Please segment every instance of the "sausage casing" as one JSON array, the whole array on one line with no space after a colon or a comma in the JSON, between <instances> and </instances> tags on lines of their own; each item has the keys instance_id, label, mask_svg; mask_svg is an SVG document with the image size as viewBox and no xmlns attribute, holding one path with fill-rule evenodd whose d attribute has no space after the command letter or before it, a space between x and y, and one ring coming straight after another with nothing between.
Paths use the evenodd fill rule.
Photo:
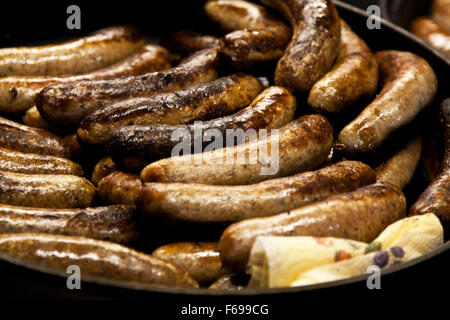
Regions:
<instances>
[{"instance_id":1,"label":"sausage casing","mask_svg":"<svg viewBox=\"0 0 450 320\"><path fill-rule=\"evenodd\" d=\"M447 31L442 27L431 19L426 17L419 17L421 18L414 19L411 25L411 30L414 34L441 51L450 57L450 31Z\"/></svg>"},{"instance_id":2,"label":"sausage casing","mask_svg":"<svg viewBox=\"0 0 450 320\"><path fill-rule=\"evenodd\" d=\"M142 182L139 176L135 174L128 173L117 171L110 174L99 181L98 186L98 193L100 198L104 203L111 204L127 204L134 205L141 191L142 186Z\"/></svg>"}]
</instances>

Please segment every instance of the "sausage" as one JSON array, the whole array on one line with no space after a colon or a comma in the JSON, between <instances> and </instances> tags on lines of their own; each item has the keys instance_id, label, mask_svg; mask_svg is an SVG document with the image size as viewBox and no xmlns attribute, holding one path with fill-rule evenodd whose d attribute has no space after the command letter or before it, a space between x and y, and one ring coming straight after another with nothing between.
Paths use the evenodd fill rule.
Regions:
<instances>
[{"instance_id":1,"label":"sausage","mask_svg":"<svg viewBox=\"0 0 450 320\"><path fill-rule=\"evenodd\" d=\"M159 46L153 45L146 45L134 54L108 67L104 68L85 74L80 75L48 76L13 76L0 79L0 112L8 114L22 112L33 106L36 94L49 85L74 81L101 79L110 79L128 75L137 75L145 73L167 69L171 67L169 51Z\"/></svg>"},{"instance_id":2,"label":"sausage","mask_svg":"<svg viewBox=\"0 0 450 320\"><path fill-rule=\"evenodd\" d=\"M3 259L26 265L31 268L67 277L68 266L75 265L80 268L83 280L99 279L156 285L160 286L183 287L198 287L197 283L183 270L171 264L151 256L126 247L119 244L81 237L56 235L36 233L24 233L20 234L6 234L0 235L0 253Z\"/></svg>"},{"instance_id":3,"label":"sausage","mask_svg":"<svg viewBox=\"0 0 450 320\"><path fill-rule=\"evenodd\" d=\"M310 92L308 98L308 103L311 107L320 112L339 112L363 99L371 97L376 92L378 81L378 66L375 57L365 42L356 34L352 30L345 21L341 20L341 39L339 52L334 67L319 80L315 83Z\"/></svg>"},{"instance_id":4,"label":"sausage","mask_svg":"<svg viewBox=\"0 0 450 320\"><path fill-rule=\"evenodd\" d=\"M415 215L429 213L433 213L438 216L443 226L446 231L450 230L450 97L442 102L442 108L441 108L444 120L445 126L444 142L445 150L444 157L439 174L434 179L432 182L420 196L410 209L409 215Z\"/></svg>"},{"instance_id":5,"label":"sausage","mask_svg":"<svg viewBox=\"0 0 450 320\"><path fill-rule=\"evenodd\" d=\"M84 117L112 102L128 98L146 96L164 92L169 92L208 82L216 79L218 74L216 69L218 61L218 54L216 49L204 49L183 60L179 66L164 71L160 71L134 76L128 76L117 79L81 81L50 85L37 94L35 100L37 108L43 117L52 124L60 126L77 126Z\"/></svg>"},{"instance_id":6,"label":"sausage","mask_svg":"<svg viewBox=\"0 0 450 320\"><path fill-rule=\"evenodd\" d=\"M86 208L82 209L49 209L24 207L4 205L0 205L0 234L9 233L24 233L28 232L79 236L120 243L129 243L135 241L138 235L138 231L135 225L135 208L131 206L119 205Z\"/></svg>"},{"instance_id":7,"label":"sausage","mask_svg":"<svg viewBox=\"0 0 450 320\"><path fill-rule=\"evenodd\" d=\"M248 284L249 279L247 278L245 274L236 274L230 273L232 274L227 274L223 276L218 279L212 284L210 285L208 289L212 289L230 291L240 291L246 289Z\"/></svg>"},{"instance_id":8,"label":"sausage","mask_svg":"<svg viewBox=\"0 0 450 320\"><path fill-rule=\"evenodd\" d=\"M63 130L57 127L52 125L42 118L42 117L35 105L26 111L22 118L22 120L23 124L32 127L41 129L52 132L56 132L58 133Z\"/></svg>"},{"instance_id":9,"label":"sausage","mask_svg":"<svg viewBox=\"0 0 450 320\"><path fill-rule=\"evenodd\" d=\"M431 8L431 13L433 20L437 22L439 24L448 32L450 32L450 0L433 0Z\"/></svg>"},{"instance_id":10,"label":"sausage","mask_svg":"<svg viewBox=\"0 0 450 320\"><path fill-rule=\"evenodd\" d=\"M95 166L92 173L91 182L95 185L97 186L100 180L105 177L114 172L119 170L117 165L116 164L111 158L112 157L107 156L107 157L102 158Z\"/></svg>"},{"instance_id":11,"label":"sausage","mask_svg":"<svg viewBox=\"0 0 450 320\"><path fill-rule=\"evenodd\" d=\"M24 153L17 151L10 150L0 147L0 171L4 171L31 174L61 174L83 176L83 171L80 165L70 160L64 158L48 155L42 155L30 153Z\"/></svg>"},{"instance_id":12,"label":"sausage","mask_svg":"<svg viewBox=\"0 0 450 320\"><path fill-rule=\"evenodd\" d=\"M221 132L224 137L228 129L236 130L241 129L245 131L252 129L257 130L263 128L278 128L292 121L296 110L296 98L282 87L269 87L257 96L249 106L231 115L200 123L184 125L168 125L158 124L146 126L127 126L115 130L108 142L108 150L112 157L127 169L134 170L138 169L125 166L130 162L147 164L153 160L171 156L172 149L181 141L172 137L175 132L188 132L190 139L190 151L195 153L194 140L199 131L202 137L213 131ZM211 142L202 140L202 150Z\"/></svg>"},{"instance_id":13,"label":"sausage","mask_svg":"<svg viewBox=\"0 0 450 320\"><path fill-rule=\"evenodd\" d=\"M411 181L421 156L422 150L422 139L419 137L413 137L404 147L385 162L378 166L374 169L377 177L377 181L381 181L388 182L396 186L401 190Z\"/></svg>"},{"instance_id":14,"label":"sausage","mask_svg":"<svg viewBox=\"0 0 450 320\"><path fill-rule=\"evenodd\" d=\"M442 27L431 19L424 17L419 17L421 18L414 19L411 25L411 31L417 36L421 38L426 42L430 44L450 57L450 31L447 31Z\"/></svg>"},{"instance_id":15,"label":"sausage","mask_svg":"<svg viewBox=\"0 0 450 320\"><path fill-rule=\"evenodd\" d=\"M323 201L314 203L291 211L270 217L249 219L231 225L223 233L219 242L219 249L224 266L236 271L243 271L247 263L250 251L257 237L269 235L292 236L302 236L333 237L356 240L368 243L374 239L390 224L406 216L406 200L402 192L390 183L378 182L371 185L360 188L355 191L334 196Z\"/></svg>"},{"instance_id":16,"label":"sausage","mask_svg":"<svg viewBox=\"0 0 450 320\"><path fill-rule=\"evenodd\" d=\"M197 120L206 120L229 114L245 107L261 92L262 87L259 81L253 76L241 73L236 73L208 83L170 93L166 93L147 97L142 97L125 100L111 104L100 110L94 112L83 120L78 131L78 136L83 142L93 145L104 144L110 139L113 129L131 125L168 124L185 124Z\"/></svg>"},{"instance_id":17,"label":"sausage","mask_svg":"<svg viewBox=\"0 0 450 320\"><path fill-rule=\"evenodd\" d=\"M84 155L87 153L85 153L83 148L80 144L77 137L76 133L71 133L73 134L68 134L62 137L64 142L66 146L70 151L71 159L75 159L77 161L81 161L85 160Z\"/></svg>"},{"instance_id":18,"label":"sausage","mask_svg":"<svg viewBox=\"0 0 450 320\"><path fill-rule=\"evenodd\" d=\"M56 135L41 129L29 127L7 119L0 117L0 147L6 148L12 150L29 153L33 153L51 155L69 158L70 156L70 149L65 144L63 139Z\"/></svg>"},{"instance_id":19,"label":"sausage","mask_svg":"<svg viewBox=\"0 0 450 320\"><path fill-rule=\"evenodd\" d=\"M274 9L280 11L291 24L293 31L293 35L282 57L278 62L275 72L275 84L286 88L293 92L299 92L304 93L308 92L317 81L329 71L332 66L339 51L340 37L340 20L336 9L331 0L261 0L261 2Z\"/></svg>"},{"instance_id":20,"label":"sausage","mask_svg":"<svg viewBox=\"0 0 450 320\"><path fill-rule=\"evenodd\" d=\"M55 76L65 74L77 74L84 73L108 66L115 62L128 56L140 48L144 43L144 39L137 29L131 26L115 26L99 30L84 37L70 41L52 45L33 47L8 48L0 49L0 77L18 75L48 75Z\"/></svg>"},{"instance_id":21,"label":"sausage","mask_svg":"<svg viewBox=\"0 0 450 320\"><path fill-rule=\"evenodd\" d=\"M238 70L246 69L258 63L266 61L277 60L282 56L287 45L291 37L291 30L284 22L274 17L262 6L245 1L237 0L214 0L212 1L207 1L204 7L206 14L210 19L219 24L222 29L229 33L224 36L219 43L219 50L224 57L225 63Z\"/></svg>"},{"instance_id":22,"label":"sausage","mask_svg":"<svg viewBox=\"0 0 450 320\"><path fill-rule=\"evenodd\" d=\"M229 223L251 218L269 216L295 209L316 201L320 201L337 194L352 191L362 186L374 183L376 179L375 174L370 167L360 162L352 161L344 161L315 171L301 173L294 176L269 180L257 184L242 186L216 186L197 184L167 183L146 183L140 195L140 203L145 204L139 209L152 216L157 216L172 220L202 223Z\"/></svg>"},{"instance_id":23,"label":"sausage","mask_svg":"<svg viewBox=\"0 0 450 320\"><path fill-rule=\"evenodd\" d=\"M216 37L211 35L204 35L200 33L193 31L185 30L181 30L170 34L170 35L163 39L162 44L165 47L171 52L178 53L182 55L189 55L201 50L211 48L217 48L220 40Z\"/></svg>"},{"instance_id":24,"label":"sausage","mask_svg":"<svg viewBox=\"0 0 450 320\"><path fill-rule=\"evenodd\" d=\"M396 130L406 125L426 106L431 103L437 90L437 81L436 76L430 65L423 59L412 53L392 50L376 52L376 57L380 70L380 74L383 88L374 101L365 108L360 115L343 128L338 137L338 143L345 145L345 152L352 155L358 153L371 151L379 146Z\"/></svg>"},{"instance_id":25,"label":"sausage","mask_svg":"<svg viewBox=\"0 0 450 320\"><path fill-rule=\"evenodd\" d=\"M210 284L226 273L222 266L221 260L219 255L217 242L180 242L178 243L173 243L162 246L153 251L152 256L171 263L183 269L201 285L205 286Z\"/></svg>"},{"instance_id":26,"label":"sausage","mask_svg":"<svg viewBox=\"0 0 450 320\"><path fill-rule=\"evenodd\" d=\"M260 137L244 144L214 150L192 155L185 155L162 159L150 164L141 171L141 179L146 182L175 182L198 183L218 185L234 185L255 183L269 179L277 178L312 169L325 161L331 149L333 141L333 128L325 117L318 115L307 115L295 120L278 130L274 128L266 138L262 137L260 129Z\"/></svg>"},{"instance_id":27,"label":"sausage","mask_svg":"<svg viewBox=\"0 0 450 320\"><path fill-rule=\"evenodd\" d=\"M81 177L70 175L25 174L0 171L0 203L4 204L20 206L46 208L81 208L89 206L92 202L96 191L95 187L86 179Z\"/></svg>"},{"instance_id":28,"label":"sausage","mask_svg":"<svg viewBox=\"0 0 450 320\"><path fill-rule=\"evenodd\" d=\"M110 174L99 181L98 186L98 193L100 198L104 203L111 204L127 204L134 205L141 191L142 186L142 182L139 176L135 174L128 173L117 171Z\"/></svg>"}]
</instances>

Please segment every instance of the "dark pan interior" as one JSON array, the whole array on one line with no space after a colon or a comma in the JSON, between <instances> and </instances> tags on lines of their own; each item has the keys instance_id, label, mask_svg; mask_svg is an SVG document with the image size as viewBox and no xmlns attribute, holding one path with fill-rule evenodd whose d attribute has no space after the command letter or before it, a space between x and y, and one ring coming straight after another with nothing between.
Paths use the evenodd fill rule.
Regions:
<instances>
[{"instance_id":1,"label":"dark pan interior","mask_svg":"<svg viewBox=\"0 0 450 320\"><path fill-rule=\"evenodd\" d=\"M430 8L431 0L379 0L379 4L382 12L382 17L406 29L409 29L410 24L415 17L424 16L429 14Z\"/></svg>"},{"instance_id":2,"label":"dark pan interior","mask_svg":"<svg viewBox=\"0 0 450 320\"><path fill-rule=\"evenodd\" d=\"M67 6L65 2L49 5L47 9L42 3L33 5L27 12L35 9L35 14L21 19L7 19L0 22L0 47L30 44L50 43L62 39L72 38L102 27L119 23L128 23L136 25L146 32L150 38L158 38L174 30L185 29L201 29L215 32L215 27L202 20L201 7L203 1L187 1L179 2L165 1L150 10L143 10L137 1L128 1L119 5L99 5L103 2L81 3L83 29L79 31L68 31L65 27L55 28L54 23L65 25L66 15L62 14ZM9 297L26 298L46 297L75 299L82 298L144 298L165 297L173 294L184 295L195 295L204 299L213 299L218 296L230 293L199 290L184 290L167 288L143 287L116 283L100 284L97 278L89 282L83 282L83 289L79 291L69 291L65 285L66 278L48 274L1 260L0 271L5 276L2 283L2 292L7 292ZM373 51L392 49L412 51L420 55L431 64L437 75L441 84L450 82L450 63L443 55L402 29L383 20L381 29L370 30L366 27L367 13L335 0L340 14L359 35L364 38ZM424 286L428 285L428 281L437 277L447 269L443 259L448 258L450 244L448 241L444 246L427 255L387 270L384 279L390 283L392 288L408 286L408 282L413 276L416 280L416 285L420 285L422 275L427 275L427 282L423 282ZM365 275L341 281L305 287L246 291L234 295L257 295L262 294L266 297L282 297L286 295L304 295L306 291L311 292L310 298L326 293L331 294L358 290L365 287L363 283ZM433 107L421 119L420 130L434 133L437 129L437 107L446 95L442 84ZM407 191L413 200L427 185L419 177L415 177L414 187ZM52 21L39 17L40 25L36 24L36 28L29 27L37 23L36 12L40 12L49 17L55 16ZM10 10L17 4L8 3L6 9ZM174 236L155 233L154 237ZM24 23L30 26L25 28Z\"/></svg>"}]
</instances>

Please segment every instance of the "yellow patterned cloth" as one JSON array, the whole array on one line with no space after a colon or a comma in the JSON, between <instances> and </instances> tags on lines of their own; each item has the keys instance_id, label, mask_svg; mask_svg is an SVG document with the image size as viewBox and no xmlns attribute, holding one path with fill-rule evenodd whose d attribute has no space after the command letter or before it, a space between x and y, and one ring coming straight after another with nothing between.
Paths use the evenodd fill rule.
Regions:
<instances>
[{"instance_id":1,"label":"yellow patterned cloth","mask_svg":"<svg viewBox=\"0 0 450 320\"><path fill-rule=\"evenodd\" d=\"M438 218L433 213L405 218L390 225L370 244L350 240L327 237L323 238L303 236L297 237L262 236L257 239L252 249L247 270L252 276L248 287L269 287L300 286L338 280L366 273L369 266L374 265L383 268L412 259L429 252L443 244L443 228Z\"/></svg>"}]
</instances>

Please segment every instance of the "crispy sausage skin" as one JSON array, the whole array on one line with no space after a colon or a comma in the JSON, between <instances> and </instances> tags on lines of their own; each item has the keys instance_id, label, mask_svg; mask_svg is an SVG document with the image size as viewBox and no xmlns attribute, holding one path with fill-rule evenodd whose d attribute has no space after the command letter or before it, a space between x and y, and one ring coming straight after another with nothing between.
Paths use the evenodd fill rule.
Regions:
<instances>
[{"instance_id":1,"label":"crispy sausage skin","mask_svg":"<svg viewBox=\"0 0 450 320\"><path fill-rule=\"evenodd\" d=\"M332 66L339 51L340 35L341 30L339 17L336 9L331 0L261 0L261 2L274 9L280 11L291 24L293 29L293 35L286 49L284 54L278 62L275 72L275 84L286 88L293 92L308 92L317 81L329 71Z\"/></svg>"},{"instance_id":2,"label":"crispy sausage skin","mask_svg":"<svg viewBox=\"0 0 450 320\"><path fill-rule=\"evenodd\" d=\"M0 235L0 254L3 259L25 264L31 268L66 276L67 268L71 265L77 265L81 270L84 279L100 278L104 280L112 280L172 287L198 287L197 283L183 270L162 260L115 243L74 236L55 235L38 233L22 233L20 234L6 234Z\"/></svg>"},{"instance_id":3,"label":"crispy sausage skin","mask_svg":"<svg viewBox=\"0 0 450 320\"><path fill-rule=\"evenodd\" d=\"M343 128L338 137L338 143L344 144L346 153L353 154L370 151L377 148L389 137L391 133L403 126L407 125L424 107L431 103L437 90L437 80L434 72L427 62L413 53L389 50L377 52L376 57L380 70L380 74L383 88L374 101L362 111L360 115Z\"/></svg>"},{"instance_id":4,"label":"crispy sausage skin","mask_svg":"<svg viewBox=\"0 0 450 320\"><path fill-rule=\"evenodd\" d=\"M208 35L204 35L200 33L194 31L186 30L181 30L170 34L170 35L163 39L162 45L170 51L176 53L180 54L184 56L189 55L201 50L211 48L217 48L219 44L219 38L214 36Z\"/></svg>"},{"instance_id":5,"label":"crispy sausage skin","mask_svg":"<svg viewBox=\"0 0 450 320\"><path fill-rule=\"evenodd\" d=\"M450 31L447 31L442 27L431 19L426 17L419 17L421 18L414 19L411 25L411 30L414 34L444 53L450 57Z\"/></svg>"},{"instance_id":6,"label":"crispy sausage skin","mask_svg":"<svg viewBox=\"0 0 450 320\"><path fill-rule=\"evenodd\" d=\"M317 111L335 113L355 104L362 99L371 97L376 92L378 81L378 65L374 55L364 41L356 34L350 28L345 21L341 20L341 39L339 53L334 67L317 82L313 86L309 94L308 100L308 104Z\"/></svg>"},{"instance_id":7,"label":"crispy sausage skin","mask_svg":"<svg viewBox=\"0 0 450 320\"><path fill-rule=\"evenodd\" d=\"M448 32L450 32L450 0L433 0L432 6L431 9L432 18L439 24Z\"/></svg>"},{"instance_id":8,"label":"crispy sausage skin","mask_svg":"<svg viewBox=\"0 0 450 320\"><path fill-rule=\"evenodd\" d=\"M370 167L360 162L352 161L345 161L314 171L301 173L294 176L269 180L257 184L241 186L216 186L197 184L167 183L148 183L144 185L140 198L142 203L149 204L141 208L147 214L173 220L201 223L229 223L251 218L269 216L301 207L316 201L320 201L337 194L352 191L361 187L376 182L375 174Z\"/></svg>"},{"instance_id":9,"label":"crispy sausage skin","mask_svg":"<svg viewBox=\"0 0 450 320\"><path fill-rule=\"evenodd\" d=\"M170 157L173 149L180 141L172 138L173 133L182 130L189 132L191 149L190 152L196 152L194 145L194 137L196 137L196 132L200 132L202 138L207 132L216 131L220 131L224 137L227 130L231 129L236 130L241 129L244 131L251 129L257 130L263 128L278 128L283 126L293 120L296 108L296 98L284 88L274 86L266 89L256 97L248 107L237 112L231 115L195 124L181 125L168 125L160 124L145 126L128 126L120 128L114 132L108 142L108 152L125 168L127 163L148 163L156 159ZM202 150L211 142L202 140ZM136 168L126 168L132 170L136 170ZM138 158L133 161L129 158Z\"/></svg>"},{"instance_id":10,"label":"crispy sausage skin","mask_svg":"<svg viewBox=\"0 0 450 320\"><path fill-rule=\"evenodd\" d=\"M31 153L24 153L17 151L10 150L0 147L0 171L4 171L20 173L35 174L62 174L82 176L83 175L83 171L80 165L68 159L49 155L43 155Z\"/></svg>"},{"instance_id":11,"label":"crispy sausage skin","mask_svg":"<svg viewBox=\"0 0 450 320\"><path fill-rule=\"evenodd\" d=\"M61 129L53 125L52 125L42 118L36 106L33 106L26 111L22 118L22 123L25 125L32 127L41 129L52 132L56 132L59 133L59 131L63 131L63 129Z\"/></svg>"},{"instance_id":12,"label":"crispy sausage skin","mask_svg":"<svg viewBox=\"0 0 450 320\"><path fill-rule=\"evenodd\" d=\"M398 188L388 183L381 182L360 188L355 191L334 196L324 201L314 203L304 207L270 217L249 219L233 224L226 229L222 235L219 244L219 249L224 266L240 272L245 269L251 249L257 237L265 235L296 236L305 235L305 236L334 237L349 239L365 242L370 242L383 230L390 224L406 215L406 200L402 192Z\"/></svg>"},{"instance_id":13,"label":"crispy sausage skin","mask_svg":"<svg viewBox=\"0 0 450 320\"><path fill-rule=\"evenodd\" d=\"M171 67L169 52L162 47L149 44L140 49L138 52L108 67L85 74L80 75L50 76L12 76L0 79L0 112L9 114L22 112L33 106L36 94L49 85L74 81L101 79L110 79L120 77L127 75L137 75L149 72L164 70Z\"/></svg>"},{"instance_id":14,"label":"crispy sausage skin","mask_svg":"<svg viewBox=\"0 0 450 320\"><path fill-rule=\"evenodd\" d=\"M450 99L446 99L442 105L442 112L445 124L445 135L444 140L445 152L443 161L440 172L424 192L420 196L410 209L409 214L412 215L423 214L431 212L439 217L446 231L450 230Z\"/></svg>"},{"instance_id":15,"label":"crispy sausage skin","mask_svg":"<svg viewBox=\"0 0 450 320\"><path fill-rule=\"evenodd\" d=\"M0 117L0 147L6 148L12 150L30 153L44 154L70 158L70 150L65 144L63 139L56 135L41 129L26 126L10 120Z\"/></svg>"},{"instance_id":16,"label":"crispy sausage skin","mask_svg":"<svg viewBox=\"0 0 450 320\"><path fill-rule=\"evenodd\" d=\"M162 159L150 164L141 171L141 179L146 182L175 182L198 183L222 185L234 185L255 183L270 179L289 175L312 169L325 161L331 149L333 141L333 128L325 117L318 115L309 115L298 118L280 129L273 129L267 138L261 137L254 139L247 143L191 155L178 156Z\"/></svg>"},{"instance_id":17,"label":"crispy sausage skin","mask_svg":"<svg viewBox=\"0 0 450 320\"><path fill-rule=\"evenodd\" d=\"M236 69L246 69L260 62L275 60L281 57L291 37L291 30L284 22L274 17L262 6L245 1L239 0L214 0L206 2L205 7L206 14L210 19L218 23L226 32L230 32L222 38L219 44L219 50L223 54L226 63Z\"/></svg>"},{"instance_id":18,"label":"crispy sausage skin","mask_svg":"<svg viewBox=\"0 0 450 320\"><path fill-rule=\"evenodd\" d=\"M186 124L195 120L206 120L226 115L234 112L247 106L263 90L260 82L253 76L241 73L236 73L208 83L170 93L166 93L147 97L142 97L130 99L111 104L100 110L94 112L83 120L78 131L78 136L83 142L93 145L106 143L111 138L112 130L129 125L174 124Z\"/></svg>"},{"instance_id":19,"label":"crispy sausage skin","mask_svg":"<svg viewBox=\"0 0 450 320\"><path fill-rule=\"evenodd\" d=\"M4 205L0 205L0 234L9 233L24 233L26 232L56 234L87 237L96 239L121 243L127 243L135 241L139 235L135 225L135 209L133 206L119 205L96 207L92 207L81 209L49 209L24 207Z\"/></svg>"},{"instance_id":20,"label":"crispy sausage skin","mask_svg":"<svg viewBox=\"0 0 450 320\"><path fill-rule=\"evenodd\" d=\"M131 26L116 26L99 30L85 37L70 41L57 44L37 47L30 47L8 48L0 49L0 76L25 75L51 75L76 74L88 72L111 65L113 63L128 56L140 48L144 43L144 39L137 29Z\"/></svg>"},{"instance_id":21,"label":"crispy sausage skin","mask_svg":"<svg viewBox=\"0 0 450 320\"><path fill-rule=\"evenodd\" d=\"M218 249L218 242L180 242L178 243L173 243L161 246L152 253L152 256L171 263L183 269L201 285L205 286L210 284L226 273L222 265Z\"/></svg>"},{"instance_id":22,"label":"crispy sausage skin","mask_svg":"<svg viewBox=\"0 0 450 320\"><path fill-rule=\"evenodd\" d=\"M27 174L0 171L0 203L4 204L20 206L46 208L82 208L90 205L96 192L96 188L86 179L81 177L70 175Z\"/></svg>"},{"instance_id":23,"label":"crispy sausage skin","mask_svg":"<svg viewBox=\"0 0 450 320\"><path fill-rule=\"evenodd\" d=\"M79 124L84 117L112 102L128 98L152 95L156 93L169 92L208 82L217 78L218 74L216 69L218 62L218 52L214 49L206 49L196 53L182 61L179 66L163 71L159 71L136 76L129 76L116 79L102 80L76 81L48 86L35 96L36 105L43 118L55 125L64 126L64 125L75 126Z\"/></svg>"},{"instance_id":24,"label":"crispy sausage skin","mask_svg":"<svg viewBox=\"0 0 450 320\"><path fill-rule=\"evenodd\" d=\"M142 182L139 176L135 174L128 173L117 171L110 174L99 181L98 186L98 191L100 199L105 203L110 204L127 204L134 205L141 191L142 186Z\"/></svg>"},{"instance_id":25,"label":"crispy sausage skin","mask_svg":"<svg viewBox=\"0 0 450 320\"><path fill-rule=\"evenodd\" d=\"M404 147L385 162L374 169L377 177L377 181L381 181L388 182L396 186L401 190L410 183L420 159L422 151L422 139L419 137L413 137Z\"/></svg>"},{"instance_id":26,"label":"crispy sausage skin","mask_svg":"<svg viewBox=\"0 0 450 320\"><path fill-rule=\"evenodd\" d=\"M112 173L119 170L118 166L117 165L111 158L112 157L107 156L107 157L102 158L95 166L92 173L91 180L92 183L97 186L100 180Z\"/></svg>"}]
</instances>

